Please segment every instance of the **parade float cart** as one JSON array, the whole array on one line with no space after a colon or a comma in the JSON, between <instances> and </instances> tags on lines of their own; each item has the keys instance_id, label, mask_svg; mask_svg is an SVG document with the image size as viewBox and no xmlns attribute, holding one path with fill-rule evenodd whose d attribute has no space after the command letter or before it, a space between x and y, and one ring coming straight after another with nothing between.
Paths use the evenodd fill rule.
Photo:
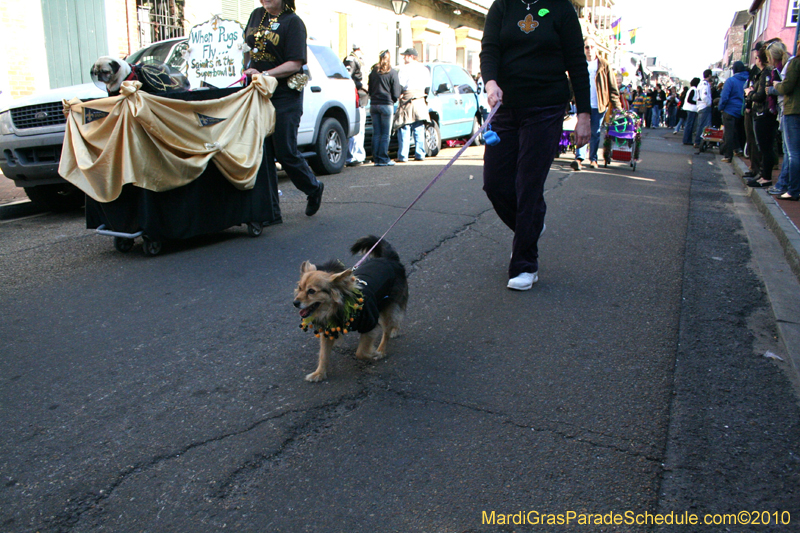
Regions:
<instances>
[{"instance_id":1,"label":"parade float cart","mask_svg":"<svg viewBox=\"0 0 800 533\"><path fill-rule=\"evenodd\" d=\"M124 81L120 96L84 102L77 100L66 102L67 126L59 171L62 176L86 193L86 227L113 238L115 246L121 252L129 251L138 237L143 238L145 254L158 255L164 241L218 232L245 223L251 236L260 235L263 226L281 222L272 143L263 141L274 129L275 113L270 98L277 84L274 78L255 75L253 82L246 88L196 90L157 95L143 92L139 81Z\"/></svg>"},{"instance_id":2,"label":"parade float cart","mask_svg":"<svg viewBox=\"0 0 800 533\"><path fill-rule=\"evenodd\" d=\"M640 153L641 139L641 119L634 111L617 112L607 127L603 147L604 166L607 167L612 161L627 162L635 172Z\"/></svg>"}]
</instances>

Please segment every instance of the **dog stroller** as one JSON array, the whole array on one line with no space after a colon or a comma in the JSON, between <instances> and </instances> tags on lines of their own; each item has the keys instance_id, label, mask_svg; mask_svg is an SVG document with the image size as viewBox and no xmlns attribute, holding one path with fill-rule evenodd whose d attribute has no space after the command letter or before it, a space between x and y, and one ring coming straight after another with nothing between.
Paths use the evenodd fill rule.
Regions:
<instances>
[{"instance_id":1,"label":"dog stroller","mask_svg":"<svg viewBox=\"0 0 800 533\"><path fill-rule=\"evenodd\" d=\"M720 147L722 143L724 135L724 127L720 128L706 127L701 135L702 143L700 147L700 151L703 152L712 146Z\"/></svg>"},{"instance_id":2,"label":"dog stroller","mask_svg":"<svg viewBox=\"0 0 800 533\"><path fill-rule=\"evenodd\" d=\"M616 113L607 128L603 148L604 167L608 167L611 160L629 163L633 171L635 171L640 152L641 140L641 120L635 112L630 111Z\"/></svg>"},{"instance_id":3,"label":"dog stroller","mask_svg":"<svg viewBox=\"0 0 800 533\"><path fill-rule=\"evenodd\" d=\"M122 137L102 136L103 131L120 130L125 126L112 121L123 115L128 123L135 122L127 115L129 102L113 98L83 102L71 101L60 171L62 175L86 193L86 225L99 234L114 238L114 247L121 252L131 251L137 238L142 238L144 254L153 256L161 252L163 242L219 232L234 226L246 224L249 236L260 236L263 226L281 223L277 180L272 143L263 141L271 126L271 105L263 93L245 93L246 88L196 90L156 96L141 95L138 106L150 106L141 123L134 124ZM241 130L238 120L250 125L260 120L270 124L248 138ZM158 117L167 115L178 118L172 123L158 122ZM256 167L259 151L262 164ZM266 94L272 93L264 80Z\"/></svg>"}]
</instances>

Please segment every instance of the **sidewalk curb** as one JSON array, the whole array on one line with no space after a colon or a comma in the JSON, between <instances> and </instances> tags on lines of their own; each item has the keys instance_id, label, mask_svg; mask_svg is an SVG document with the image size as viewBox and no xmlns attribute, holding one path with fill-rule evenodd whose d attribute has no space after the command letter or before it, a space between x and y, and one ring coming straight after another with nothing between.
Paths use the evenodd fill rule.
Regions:
<instances>
[{"instance_id":1,"label":"sidewalk curb","mask_svg":"<svg viewBox=\"0 0 800 533\"><path fill-rule=\"evenodd\" d=\"M11 203L0 205L0 221L8 220L16 218L20 218L33 215L42 212L42 209L37 207L29 200L20 200Z\"/></svg>"},{"instance_id":2,"label":"sidewalk curb","mask_svg":"<svg viewBox=\"0 0 800 533\"><path fill-rule=\"evenodd\" d=\"M800 231L788 217L778 204L774 197L761 188L745 187L746 194L751 200L760 213L764 216L768 226L775 235L783 248L786 258L795 276L800 280ZM743 180L743 174L749 170L747 166L740 158L736 157L733 161L734 173Z\"/></svg>"}]
</instances>

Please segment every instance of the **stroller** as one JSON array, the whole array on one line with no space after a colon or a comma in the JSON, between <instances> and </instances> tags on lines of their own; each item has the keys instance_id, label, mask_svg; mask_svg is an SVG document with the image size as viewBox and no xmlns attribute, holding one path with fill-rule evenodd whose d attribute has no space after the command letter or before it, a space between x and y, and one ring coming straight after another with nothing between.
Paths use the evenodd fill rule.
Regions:
<instances>
[{"instance_id":1,"label":"stroller","mask_svg":"<svg viewBox=\"0 0 800 533\"><path fill-rule=\"evenodd\" d=\"M634 111L616 112L607 128L603 148L604 167L608 167L611 160L616 161L628 162L634 172L640 155L642 121Z\"/></svg>"}]
</instances>

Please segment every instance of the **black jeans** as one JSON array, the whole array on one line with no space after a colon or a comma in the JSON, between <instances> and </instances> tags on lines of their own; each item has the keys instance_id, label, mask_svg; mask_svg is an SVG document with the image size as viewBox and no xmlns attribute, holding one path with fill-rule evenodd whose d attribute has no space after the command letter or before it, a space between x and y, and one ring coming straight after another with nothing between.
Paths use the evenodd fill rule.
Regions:
<instances>
[{"instance_id":1,"label":"black jeans","mask_svg":"<svg viewBox=\"0 0 800 533\"><path fill-rule=\"evenodd\" d=\"M745 112L744 125L746 137L746 142L749 148L750 171L757 173L761 171L762 165L760 144L755 135L756 112L749 110Z\"/></svg>"},{"instance_id":2,"label":"black jeans","mask_svg":"<svg viewBox=\"0 0 800 533\"><path fill-rule=\"evenodd\" d=\"M512 108L500 107L493 120L492 128L500 138L499 144L486 146L484 158L484 190L501 220L514 232L513 253L509 268L509 279L523 273L538 272L538 240L543 228L547 205L544 200L544 184L552 163L556 157L563 124L564 104L550 107Z\"/></svg>"},{"instance_id":3,"label":"black jeans","mask_svg":"<svg viewBox=\"0 0 800 533\"><path fill-rule=\"evenodd\" d=\"M755 135L761 154L761 168L759 169L762 177L767 180L772 180L773 169L775 162L775 155L774 144L778 126L777 117L769 112L765 112L755 118Z\"/></svg>"},{"instance_id":4,"label":"black jeans","mask_svg":"<svg viewBox=\"0 0 800 533\"><path fill-rule=\"evenodd\" d=\"M724 130L722 153L725 158L732 159L734 152L739 150L737 124L737 117L724 111L722 115Z\"/></svg>"},{"instance_id":5,"label":"black jeans","mask_svg":"<svg viewBox=\"0 0 800 533\"><path fill-rule=\"evenodd\" d=\"M297 145L297 138L298 130L303 111L303 101L302 94L298 92L298 96L291 95L272 100L276 113L276 120L274 134L269 137L272 141L275 157L289 177L296 188L307 195L311 194L317 191L319 187L319 182L306 161L299 152Z\"/></svg>"}]
</instances>

